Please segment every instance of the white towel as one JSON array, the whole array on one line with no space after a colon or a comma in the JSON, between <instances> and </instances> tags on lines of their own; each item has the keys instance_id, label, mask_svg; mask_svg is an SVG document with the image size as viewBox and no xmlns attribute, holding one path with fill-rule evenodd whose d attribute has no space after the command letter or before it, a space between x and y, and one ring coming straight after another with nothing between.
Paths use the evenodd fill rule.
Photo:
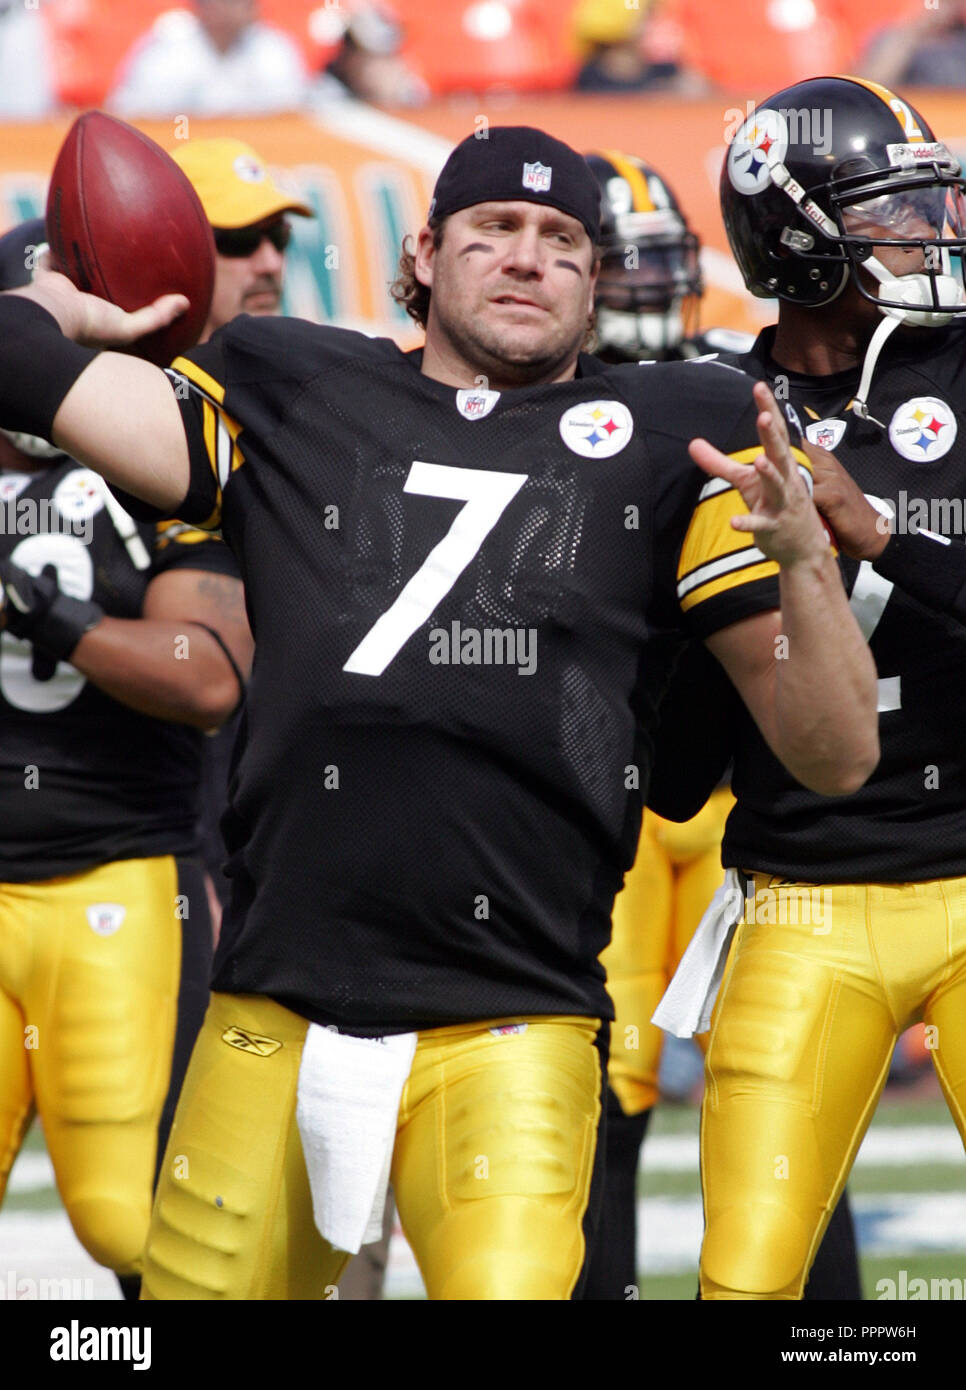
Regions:
<instances>
[{"instance_id":1,"label":"white towel","mask_svg":"<svg viewBox=\"0 0 966 1390\"><path fill-rule=\"evenodd\" d=\"M311 1189L315 1224L322 1235L334 1248L355 1253L365 1244L381 1238L384 1206L402 1090L410 1072L417 1042L415 1033L367 1039L340 1034L333 1028L310 1024L304 1043L298 1083L297 1118Z\"/></svg>"},{"instance_id":2,"label":"white towel","mask_svg":"<svg viewBox=\"0 0 966 1390\"><path fill-rule=\"evenodd\" d=\"M730 868L702 918L651 1020L655 1024L673 1035L684 1038L707 1031L720 985L734 931L743 914L745 901L738 872Z\"/></svg>"}]
</instances>

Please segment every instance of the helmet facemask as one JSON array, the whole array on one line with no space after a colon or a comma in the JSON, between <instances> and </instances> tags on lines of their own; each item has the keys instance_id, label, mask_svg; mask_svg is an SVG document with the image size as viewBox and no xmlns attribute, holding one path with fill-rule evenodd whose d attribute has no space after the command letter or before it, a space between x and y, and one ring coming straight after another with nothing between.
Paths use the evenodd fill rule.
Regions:
<instances>
[{"instance_id":1,"label":"helmet facemask","mask_svg":"<svg viewBox=\"0 0 966 1390\"><path fill-rule=\"evenodd\" d=\"M836 185L850 183L849 178L833 180L830 186L831 205L856 287L863 297L874 302L883 314L913 326L942 326L966 309L966 184L954 162L937 164L929 172L921 167L913 178L887 179L870 188L867 182L858 200L854 191ZM863 269L878 283L869 288ZM881 252L888 250L887 265ZM908 258L909 270L902 264Z\"/></svg>"},{"instance_id":2,"label":"helmet facemask","mask_svg":"<svg viewBox=\"0 0 966 1390\"><path fill-rule=\"evenodd\" d=\"M603 243L596 297L599 346L632 358L661 356L677 348L683 339L696 333L703 287L699 261L699 240L672 209L661 209L650 212L635 212L617 216L615 234Z\"/></svg>"}]
</instances>

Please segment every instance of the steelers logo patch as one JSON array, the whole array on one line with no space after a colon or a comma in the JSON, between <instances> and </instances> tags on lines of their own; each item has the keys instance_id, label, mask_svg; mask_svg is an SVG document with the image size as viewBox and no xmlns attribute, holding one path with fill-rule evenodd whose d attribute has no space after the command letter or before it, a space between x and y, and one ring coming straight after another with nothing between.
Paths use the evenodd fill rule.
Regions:
<instances>
[{"instance_id":1,"label":"steelers logo patch","mask_svg":"<svg viewBox=\"0 0 966 1390\"><path fill-rule=\"evenodd\" d=\"M779 110L764 108L748 118L737 131L728 151L727 164L729 179L737 191L746 195L758 193L771 184L770 168L783 161L788 149L788 128L784 117Z\"/></svg>"},{"instance_id":2,"label":"steelers logo patch","mask_svg":"<svg viewBox=\"0 0 966 1390\"><path fill-rule=\"evenodd\" d=\"M249 156L243 154L236 157L233 163L233 171L239 179L247 183L260 183L266 179L266 170L260 163Z\"/></svg>"},{"instance_id":3,"label":"steelers logo patch","mask_svg":"<svg viewBox=\"0 0 966 1390\"><path fill-rule=\"evenodd\" d=\"M559 422L560 437L569 449L585 458L599 459L616 455L627 445L633 435L633 419L629 410L623 403L612 400L600 400L570 407L564 413Z\"/></svg>"},{"instance_id":4,"label":"steelers logo patch","mask_svg":"<svg viewBox=\"0 0 966 1390\"><path fill-rule=\"evenodd\" d=\"M955 415L951 407L941 399L930 397L912 398L896 409L889 426L889 439L894 449L907 460L918 462L932 462L948 453L956 439L958 427Z\"/></svg>"},{"instance_id":5,"label":"steelers logo patch","mask_svg":"<svg viewBox=\"0 0 966 1390\"><path fill-rule=\"evenodd\" d=\"M67 473L54 490L53 502L62 517L70 521L82 520L95 515L104 508L103 494L98 476L86 468L76 468Z\"/></svg>"}]
</instances>

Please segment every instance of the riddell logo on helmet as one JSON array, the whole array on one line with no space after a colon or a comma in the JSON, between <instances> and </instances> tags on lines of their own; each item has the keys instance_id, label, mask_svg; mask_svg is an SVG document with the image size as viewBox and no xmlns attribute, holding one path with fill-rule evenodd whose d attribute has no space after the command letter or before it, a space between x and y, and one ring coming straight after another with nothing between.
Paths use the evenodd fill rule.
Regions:
<instances>
[{"instance_id":1,"label":"riddell logo on helmet","mask_svg":"<svg viewBox=\"0 0 966 1390\"><path fill-rule=\"evenodd\" d=\"M756 118L767 117L773 110L777 114L787 133L788 142L800 146L809 146L816 155L829 155L832 148L832 126L833 114L830 108L776 108L764 107L759 112L749 98L744 111L740 108L730 108L725 111L724 140L728 145L743 140L754 143L754 130Z\"/></svg>"}]
</instances>

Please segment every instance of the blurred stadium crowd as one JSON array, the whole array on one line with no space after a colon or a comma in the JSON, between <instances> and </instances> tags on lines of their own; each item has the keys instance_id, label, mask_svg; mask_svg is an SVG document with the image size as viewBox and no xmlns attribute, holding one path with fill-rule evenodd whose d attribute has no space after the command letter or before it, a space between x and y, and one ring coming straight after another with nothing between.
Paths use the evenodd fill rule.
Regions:
<instances>
[{"instance_id":1,"label":"blurred stadium crowd","mask_svg":"<svg viewBox=\"0 0 966 1390\"><path fill-rule=\"evenodd\" d=\"M954 0L939 6L916 0L740 0L725 7L698 0L458 0L442 6L408 0L191 0L180 8L160 0L0 0L0 119L41 119L64 109L104 106L126 116L258 114L342 100L347 95L389 106L410 107L462 94L656 91L681 95L777 88L806 71L857 72L887 85L966 87L966 7Z\"/></svg>"}]
</instances>

